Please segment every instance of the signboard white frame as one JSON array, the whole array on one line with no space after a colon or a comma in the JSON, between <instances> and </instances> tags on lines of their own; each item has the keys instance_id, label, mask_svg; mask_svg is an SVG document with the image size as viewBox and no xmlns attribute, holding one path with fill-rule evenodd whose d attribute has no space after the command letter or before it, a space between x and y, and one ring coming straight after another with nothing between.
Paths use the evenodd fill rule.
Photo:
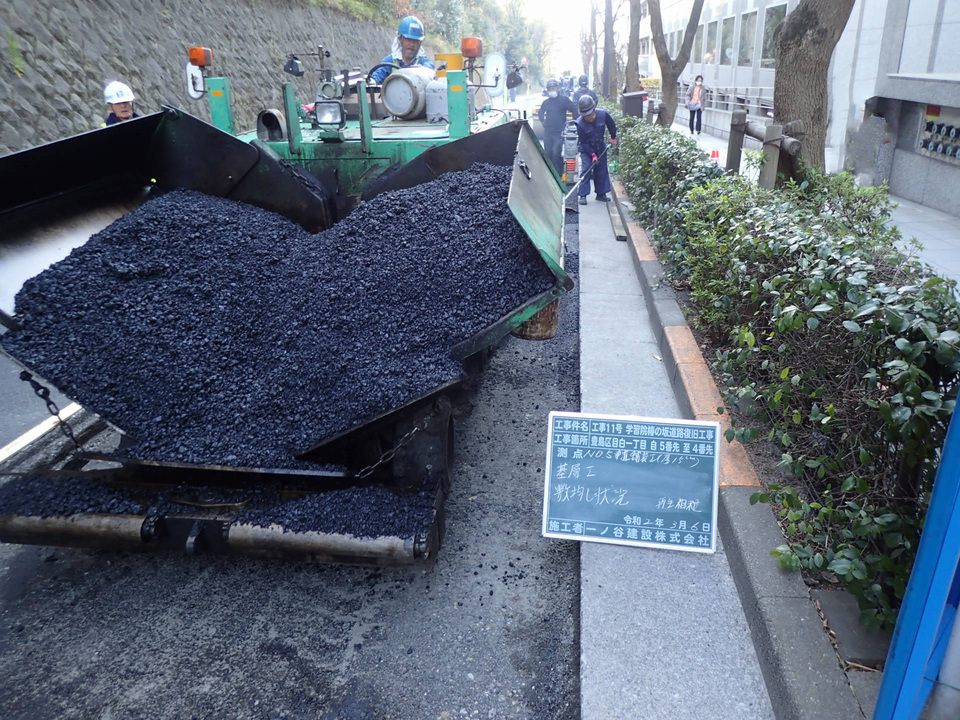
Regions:
<instances>
[{"instance_id":1,"label":"signboard white frame","mask_svg":"<svg viewBox=\"0 0 960 720\"><path fill-rule=\"evenodd\" d=\"M548 414L548 427L541 534L545 537L586 542L591 542L711 554L717 550L717 525L719 486L719 460L721 427L718 422L652 417L574 412L553 411ZM601 537L577 534L569 532L552 532L548 530L550 494L554 470L554 424L558 419L610 421L614 423L662 426L698 426L713 429L712 506L710 510L710 546L704 547L611 537ZM648 474L651 465L636 464L638 473L642 467Z\"/></svg>"}]
</instances>

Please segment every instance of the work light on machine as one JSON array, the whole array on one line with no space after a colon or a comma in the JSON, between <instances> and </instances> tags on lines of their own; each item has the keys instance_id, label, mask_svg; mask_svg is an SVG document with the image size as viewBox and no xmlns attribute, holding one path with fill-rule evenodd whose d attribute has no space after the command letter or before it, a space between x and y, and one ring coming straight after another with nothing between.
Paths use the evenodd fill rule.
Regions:
<instances>
[{"instance_id":1,"label":"work light on machine","mask_svg":"<svg viewBox=\"0 0 960 720\"><path fill-rule=\"evenodd\" d=\"M205 69L212 65L213 59L212 52L209 48L201 47L190 47L188 51L188 61L185 67L185 76L188 95L194 99L201 99L206 92L205 75Z\"/></svg>"},{"instance_id":2,"label":"work light on machine","mask_svg":"<svg viewBox=\"0 0 960 720\"><path fill-rule=\"evenodd\" d=\"M335 99L330 100L316 101L314 109L317 124L322 125L326 125L343 126L345 122L345 115L342 101Z\"/></svg>"}]
</instances>

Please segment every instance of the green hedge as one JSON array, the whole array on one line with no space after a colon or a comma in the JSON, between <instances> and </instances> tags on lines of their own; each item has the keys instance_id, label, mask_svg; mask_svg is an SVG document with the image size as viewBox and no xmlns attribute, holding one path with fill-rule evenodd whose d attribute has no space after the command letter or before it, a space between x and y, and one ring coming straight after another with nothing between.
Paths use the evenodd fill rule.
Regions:
<instances>
[{"instance_id":1,"label":"green hedge","mask_svg":"<svg viewBox=\"0 0 960 720\"><path fill-rule=\"evenodd\" d=\"M677 285L689 290L699 323L721 346L714 367L730 404L755 414L762 428L736 427L727 437L748 442L762 435L782 449L781 468L788 479L754 495L752 501L771 502L780 514L788 542L773 551L783 568L804 569L840 583L858 597L865 625L891 627L903 596L949 419L955 406L960 375L960 308L952 284L897 250L899 231L885 227L891 208L885 189L855 187L851 177L808 171L805 181L773 191L759 190L743 178L724 176L688 139L664 129L638 124L625 130L620 146L620 177Z\"/></svg>"},{"instance_id":2,"label":"green hedge","mask_svg":"<svg viewBox=\"0 0 960 720\"><path fill-rule=\"evenodd\" d=\"M635 207L636 218L654 230L653 239L658 247L667 251L672 259L676 251L681 253L684 242L683 228L688 192L722 175L722 170L699 150L693 140L665 128L640 122L636 118L626 117L612 110L620 128L618 144L618 172L628 194Z\"/></svg>"}]
</instances>

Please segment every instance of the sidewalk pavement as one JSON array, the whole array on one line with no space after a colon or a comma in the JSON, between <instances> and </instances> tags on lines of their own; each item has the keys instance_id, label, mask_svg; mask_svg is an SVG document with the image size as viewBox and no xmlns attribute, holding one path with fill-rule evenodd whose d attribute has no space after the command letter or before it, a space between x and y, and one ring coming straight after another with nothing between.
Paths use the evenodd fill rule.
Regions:
<instances>
[{"instance_id":1,"label":"sidewalk pavement","mask_svg":"<svg viewBox=\"0 0 960 720\"><path fill-rule=\"evenodd\" d=\"M936 273L956 281L960 286L960 218L891 194L890 199L897 205L892 214L890 222L901 230L904 237L903 249L910 253L909 238L916 238L922 246L916 253L919 259L931 266ZM721 166L725 166L728 143L726 139L704 133L693 137L699 145L709 156L714 150L718 151L718 157L713 159ZM674 122L671 129L686 135L690 135L689 126L684 122ZM741 168L745 168L745 163L741 162Z\"/></svg>"},{"instance_id":2,"label":"sidewalk pavement","mask_svg":"<svg viewBox=\"0 0 960 720\"><path fill-rule=\"evenodd\" d=\"M581 550L581 702L583 720L612 717L773 718L780 720L862 720L872 716L882 673L869 671L885 658L887 638L866 637L844 592L809 591L799 574L780 571L768 553L784 541L770 507L748 503L759 479L743 447L734 443L722 445L718 554L706 557L674 558L670 552L582 543ZM722 402L710 371L670 289L661 279L663 271L641 227L629 219L629 205L619 181L613 186L627 229L627 243L617 243L606 206L591 201L580 214L581 320L581 404L584 411L717 420L727 423L727 416L714 414ZM703 149L719 149L722 163L726 142L700 135ZM843 622L851 633L833 638L833 628Z\"/></svg>"},{"instance_id":3,"label":"sidewalk pavement","mask_svg":"<svg viewBox=\"0 0 960 720\"><path fill-rule=\"evenodd\" d=\"M581 720L677 718L688 720L765 720L775 717L724 548L718 537L718 553L711 555L590 543L581 544ZM615 241L606 205L592 200L580 213L581 403L582 411L674 418L685 417L671 391L671 383L627 243Z\"/></svg>"}]
</instances>

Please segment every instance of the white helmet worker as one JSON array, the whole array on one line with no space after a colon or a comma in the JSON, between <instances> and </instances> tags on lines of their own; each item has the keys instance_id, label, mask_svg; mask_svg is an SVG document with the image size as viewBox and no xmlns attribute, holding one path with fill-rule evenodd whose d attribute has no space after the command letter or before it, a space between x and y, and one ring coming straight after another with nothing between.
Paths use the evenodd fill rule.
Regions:
<instances>
[{"instance_id":1,"label":"white helmet worker","mask_svg":"<svg viewBox=\"0 0 960 720\"><path fill-rule=\"evenodd\" d=\"M130 87L123 83L118 81L112 81L105 86L104 91L104 97L106 104L116 104L135 101L135 97Z\"/></svg>"}]
</instances>

